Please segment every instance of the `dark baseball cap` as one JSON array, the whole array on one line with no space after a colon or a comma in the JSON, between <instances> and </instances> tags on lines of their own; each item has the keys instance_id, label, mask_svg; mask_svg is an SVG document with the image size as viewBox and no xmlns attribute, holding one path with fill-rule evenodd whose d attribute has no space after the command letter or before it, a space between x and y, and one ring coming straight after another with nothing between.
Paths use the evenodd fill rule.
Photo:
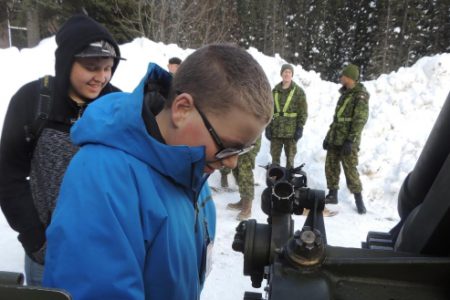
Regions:
<instances>
[{"instance_id":1,"label":"dark baseball cap","mask_svg":"<svg viewBox=\"0 0 450 300\"><path fill-rule=\"evenodd\" d=\"M94 57L111 58L123 60L125 60L125 59L118 56L117 57L116 51L112 44L106 41L102 40L94 42L93 42L86 46L83 50L78 53L74 55L74 57L79 58L90 58Z\"/></svg>"}]
</instances>

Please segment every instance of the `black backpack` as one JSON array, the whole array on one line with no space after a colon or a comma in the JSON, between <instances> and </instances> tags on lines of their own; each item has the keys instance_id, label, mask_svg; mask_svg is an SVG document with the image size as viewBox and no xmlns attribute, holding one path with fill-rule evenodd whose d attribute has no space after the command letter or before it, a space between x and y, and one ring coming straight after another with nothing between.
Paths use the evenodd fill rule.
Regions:
<instances>
[{"instance_id":1,"label":"black backpack","mask_svg":"<svg viewBox=\"0 0 450 300\"><path fill-rule=\"evenodd\" d=\"M32 123L24 126L25 132L25 138L28 143L32 143L33 147L36 142L41 134L49 118L53 103L53 97L52 93L53 83L54 77L47 75L39 79L40 84L38 101L36 107L36 109Z\"/></svg>"}]
</instances>

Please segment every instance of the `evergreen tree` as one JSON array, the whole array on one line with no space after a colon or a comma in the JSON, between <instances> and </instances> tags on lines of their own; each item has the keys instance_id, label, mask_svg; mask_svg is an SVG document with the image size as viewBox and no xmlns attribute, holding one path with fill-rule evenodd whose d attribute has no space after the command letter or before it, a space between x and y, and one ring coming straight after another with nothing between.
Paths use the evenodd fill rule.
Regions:
<instances>
[{"instance_id":1,"label":"evergreen tree","mask_svg":"<svg viewBox=\"0 0 450 300\"><path fill-rule=\"evenodd\" d=\"M158 42L175 43L183 47L198 48L207 43L220 42L235 42L244 47L254 47L268 55L278 54L289 62L302 65L303 68L321 73L322 78L336 81L340 71L345 64L354 63L360 66L363 79L371 79L394 70L402 66L409 66L422 56L450 51L450 0L358 0L354 1L344 0L327 1L323 0L291 0L287 1L253 0L212 0L198 1L176 0L38 0L0 0L0 40L3 47L9 46L8 24L28 28L27 32L14 30L12 36L14 45L21 47L34 46L40 39L54 34L62 23L75 13L87 14L107 27L120 44L128 42L137 37L144 36Z\"/></svg>"}]
</instances>

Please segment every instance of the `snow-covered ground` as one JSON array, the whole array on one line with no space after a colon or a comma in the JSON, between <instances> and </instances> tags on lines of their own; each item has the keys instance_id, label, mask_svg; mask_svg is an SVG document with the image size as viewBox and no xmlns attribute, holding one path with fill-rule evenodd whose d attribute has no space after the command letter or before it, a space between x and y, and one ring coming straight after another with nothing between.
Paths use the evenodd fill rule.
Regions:
<instances>
[{"instance_id":1,"label":"snow-covered ground","mask_svg":"<svg viewBox=\"0 0 450 300\"><path fill-rule=\"evenodd\" d=\"M410 68L401 68L396 72L380 76L377 80L363 82L370 94L370 117L364 131L360 154L360 169L368 213L362 216L357 214L351 196L345 186L345 179L341 176L340 204L329 208L339 210L339 215L325 220L329 245L359 247L369 230L388 231L398 220L396 205L396 196L405 176L413 167L449 91L450 73L450 54L442 54L423 58ZM299 152L296 158L296 166L304 162L310 188L325 189L324 162L326 153L322 149L322 142L332 118L340 86L336 83L320 80L320 74L294 66L294 80L305 88L309 109L309 116L303 136L298 145ZM243 265L242 254L232 251L231 246L236 226L235 213L225 209L227 203L238 200L240 195L236 192L214 194L218 216L213 269L207 280L201 299L213 300L242 299L244 291L253 291L249 278L242 275ZM0 49L0 127L9 101L20 85L46 74L53 74L55 42L52 37L41 42L37 47L20 51L15 48ZM122 56L128 59L120 63L112 82L124 91L131 91L145 73L148 61L155 62L166 68L169 57L178 56L183 59L194 50L182 49L175 45L167 45L140 38L121 46ZM0 270L23 271L23 251L13 232L0 213ZM251 48L249 52L257 59L264 69L272 86L281 80L279 72L284 61L280 56L268 57ZM255 174L257 185L253 213L258 222L263 223L267 220L260 208L260 195L265 186L265 170L257 167ZM269 143L263 138L261 150L257 158L257 165L265 165L270 162ZM211 186L219 186L220 176L216 171L209 180ZM304 216L294 216L296 229L300 229L304 221ZM231 185L236 186L230 175Z\"/></svg>"}]
</instances>

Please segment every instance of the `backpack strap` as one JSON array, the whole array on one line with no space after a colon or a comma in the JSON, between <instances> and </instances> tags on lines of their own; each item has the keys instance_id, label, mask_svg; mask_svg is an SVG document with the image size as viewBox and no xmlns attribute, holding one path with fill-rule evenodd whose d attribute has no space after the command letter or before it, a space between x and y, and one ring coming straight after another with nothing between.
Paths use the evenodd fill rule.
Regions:
<instances>
[{"instance_id":1,"label":"backpack strap","mask_svg":"<svg viewBox=\"0 0 450 300\"><path fill-rule=\"evenodd\" d=\"M52 106L53 97L52 96L52 91L53 79L49 74L39 79L40 84L38 101L36 107L36 112L33 120L31 124L25 126L25 130L26 134L25 137L26 141L32 143L36 143L49 118Z\"/></svg>"}]
</instances>

